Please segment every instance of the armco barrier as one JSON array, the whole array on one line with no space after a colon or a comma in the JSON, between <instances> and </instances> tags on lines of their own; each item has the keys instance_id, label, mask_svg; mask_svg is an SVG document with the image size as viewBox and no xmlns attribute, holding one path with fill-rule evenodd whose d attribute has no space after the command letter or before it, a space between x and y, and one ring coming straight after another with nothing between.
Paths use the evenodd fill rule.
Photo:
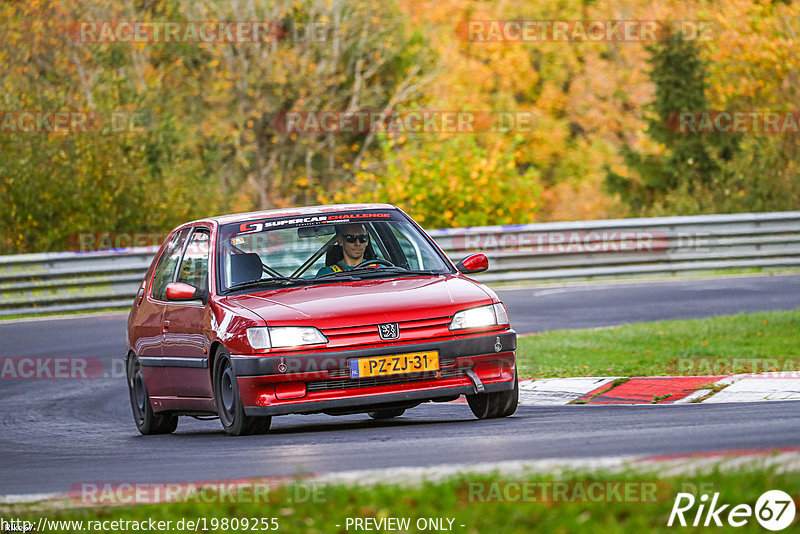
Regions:
<instances>
[{"instance_id":1,"label":"armco barrier","mask_svg":"<svg viewBox=\"0 0 800 534\"><path fill-rule=\"evenodd\" d=\"M490 271L474 277L485 282L507 282L681 274L735 268L783 268L800 266L800 211L790 212L606 220L447 229L428 232L455 262L474 250L486 253L490 260ZM0 315L128 307L153 256L153 247L118 251L84 253L66 252L0 256Z\"/></svg>"},{"instance_id":2,"label":"armco barrier","mask_svg":"<svg viewBox=\"0 0 800 534\"><path fill-rule=\"evenodd\" d=\"M580 279L644 275L667 275L736 268L779 268L800 266L800 211L749 214L715 215L585 221L439 230L429 232L452 258L458 258L473 250L482 250L490 259L490 271L475 278L487 282L563 279Z\"/></svg>"}]
</instances>

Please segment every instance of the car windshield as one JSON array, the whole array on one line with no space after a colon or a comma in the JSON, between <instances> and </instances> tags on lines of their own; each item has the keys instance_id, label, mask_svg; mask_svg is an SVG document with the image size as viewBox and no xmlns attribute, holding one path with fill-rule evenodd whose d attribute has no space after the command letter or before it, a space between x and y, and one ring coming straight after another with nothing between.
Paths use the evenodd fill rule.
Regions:
<instances>
[{"instance_id":1,"label":"car windshield","mask_svg":"<svg viewBox=\"0 0 800 534\"><path fill-rule=\"evenodd\" d=\"M358 279L442 274L452 272L452 268L426 235L400 211L386 209L333 212L302 216L271 217L228 224L220 228L217 243L217 257L221 292L242 291L301 284L333 283Z\"/></svg>"}]
</instances>

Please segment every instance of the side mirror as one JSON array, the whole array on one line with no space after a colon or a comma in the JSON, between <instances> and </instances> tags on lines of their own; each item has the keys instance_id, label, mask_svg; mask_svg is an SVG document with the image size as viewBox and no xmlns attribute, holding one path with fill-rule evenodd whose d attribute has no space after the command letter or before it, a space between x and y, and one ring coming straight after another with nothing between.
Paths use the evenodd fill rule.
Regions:
<instances>
[{"instance_id":1,"label":"side mirror","mask_svg":"<svg viewBox=\"0 0 800 534\"><path fill-rule=\"evenodd\" d=\"M192 285L180 282L172 282L167 285L166 290L166 296L169 301L179 301L202 300L204 304L207 302L207 295L206 291L199 289Z\"/></svg>"},{"instance_id":2,"label":"side mirror","mask_svg":"<svg viewBox=\"0 0 800 534\"><path fill-rule=\"evenodd\" d=\"M487 270L489 266L487 257L481 253L473 254L466 257L456 264L457 270L464 274L470 274L482 272Z\"/></svg>"}]
</instances>

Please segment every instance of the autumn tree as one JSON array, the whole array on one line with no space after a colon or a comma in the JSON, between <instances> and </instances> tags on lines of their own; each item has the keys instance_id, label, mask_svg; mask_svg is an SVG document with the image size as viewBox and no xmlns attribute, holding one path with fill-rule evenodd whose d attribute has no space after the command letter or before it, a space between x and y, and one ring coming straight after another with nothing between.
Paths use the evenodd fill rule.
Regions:
<instances>
[{"instance_id":1,"label":"autumn tree","mask_svg":"<svg viewBox=\"0 0 800 534\"><path fill-rule=\"evenodd\" d=\"M332 2L315 0L310 2L280 2L267 6L257 4L241 5L218 1L195 4L190 12L192 18L218 17L239 20L271 20L280 22L285 33L270 43L241 43L210 49L215 74L209 88L207 132L229 156L218 171L227 176L238 197L237 208L268 208L318 203L326 194L346 186L369 152L377 149L375 131L359 130L336 132L301 128L301 132L287 131L284 116L293 112L318 116L322 112L343 113L365 111L388 113L419 100L432 53L420 34L409 30L400 12L390 3L375 3L366 1Z\"/></svg>"},{"instance_id":2,"label":"autumn tree","mask_svg":"<svg viewBox=\"0 0 800 534\"><path fill-rule=\"evenodd\" d=\"M360 170L352 186L331 194L332 201L392 202L412 214L420 223L429 228L475 226L532 222L541 194L535 168L521 169L517 167L518 150L525 138L517 135L507 147L495 140L494 144L483 139L481 134L458 133L450 136L384 134L380 135L383 166L378 170ZM432 152L433 138L437 149Z\"/></svg>"},{"instance_id":3,"label":"autumn tree","mask_svg":"<svg viewBox=\"0 0 800 534\"><path fill-rule=\"evenodd\" d=\"M163 231L185 220L217 212L219 204L213 173L199 149L186 105L188 88L193 79L191 53L178 55L175 48L122 44L91 44L77 42L68 30L75 20L111 20L123 18L108 5L40 2L6 3L1 9L5 27L0 42L0 62L4 65L0 108L12 114L18 111L80 111L98 117L98 127L70 133L49 133L42 128L30 133L0 132L0 220L3 227L2 251L7 252L65 250L68 236L79 232L132 231ZM170 5L158 4L156 13L138 12L138 18L170 16ZM112 124L113 117L125 121Z\"/></svg>"},{"instance_id":4,"label":"autumn tree","mask_svg":"<svg viewBox=\"0 0 800 534\"><path fill-rule=\"evenodd\" d=\"M68 235L84 231L164 231L185 220L226 212L340 201L369 200L399 203L429 227L650 215L797 209L800 204L800 135L752 133L737 136L675 133L665 124L669 114L681 110L793 111L800 95L800 3L741 0L589 0L571 3L465 0L398 0L377 3L364 0L181 1L31 0L0 4L1 110L81 110L109 118L115 113L129 113L139 121L135 128L74 134L0 132L0 253L63 250ZM475 42L464 39L456 28L468 20L627 20L702 21L714 24L711 39L666 41L649 50L643 43L606 41ZM367 111L383 112L433 110L530 113L536 118L533 129L479 133L389 134L373 131L287 133L276 121L284 112ZM262 42L78 43L68 31L77 21L271 21L279 32Z\"/></svg>"},{"instance_id":5,"label":"autumn tree","mask_svg":"<svg viewBox=\"0 0 800 534\"><path fill-rule=\"evenodd\" d=\"M698 213L714 211L717 207L714 201L714 189L720 182L720 167L718 162L732 159L738 148L739 136L716 133L685 132L678 128L674 117L681 112L697 113L708 110L705 67L695 43L677 33L668 39L651 47L650 76L655 86L655 99L649 107L651 115L648 119L648 135L657 143L666 148L659 154L637 152L625 144L621 149L626 165L636 173L632 176L623 176L608 169L607 184L611 192L620 194L624 202L629 204L634 214L648 215L676 213Z\"/></svg>"},{"instance_id":6,"label":"autumn tree","mask_svg":"<svg viewBox=\"0 0 800 534\"><path fill-rule=\"evenodd\" d=\"M107 128L86 133L2 133L0 139L0 192L3 253L65 249L68 235L86 231L163 231L189 219L248 209L319 203L320 194L343 187L370 150L377 150L374 133L295 135L275 126L275 116L283 111L391 110L418 97L430 51L419 34L409 31L393 4L372 6L369 2L322 2L233 3L217 0L187 4L173 0L127 4L96 2L16 2L1 6L5 32L0 37L4 110L83 111L108 119L129 112L141 120L132 130L111 131ZM282 31L261 42L79 42L70 31L77 21L268 21Z\"/></svg>"}]
</instances>

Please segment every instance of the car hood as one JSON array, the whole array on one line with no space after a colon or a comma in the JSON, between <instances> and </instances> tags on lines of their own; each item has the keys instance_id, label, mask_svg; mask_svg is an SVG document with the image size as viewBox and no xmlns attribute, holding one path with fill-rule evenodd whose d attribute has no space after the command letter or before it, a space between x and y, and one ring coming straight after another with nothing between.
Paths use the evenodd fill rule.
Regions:
<instances>
[{"instance_id":1,"label":"car hood","mask_svg":"<svg viewBox=\"0 0 800 534\"><path fill-rule=\"evenodd\" d=\"M492 297L481 285L462 277L447 275L443 276L368 280L296 287L227 297L230 302L245 307L261 316L270 325L313 325L322 329L447 317L462 309L492 303Z\"/></svg>"}]
</instances>

